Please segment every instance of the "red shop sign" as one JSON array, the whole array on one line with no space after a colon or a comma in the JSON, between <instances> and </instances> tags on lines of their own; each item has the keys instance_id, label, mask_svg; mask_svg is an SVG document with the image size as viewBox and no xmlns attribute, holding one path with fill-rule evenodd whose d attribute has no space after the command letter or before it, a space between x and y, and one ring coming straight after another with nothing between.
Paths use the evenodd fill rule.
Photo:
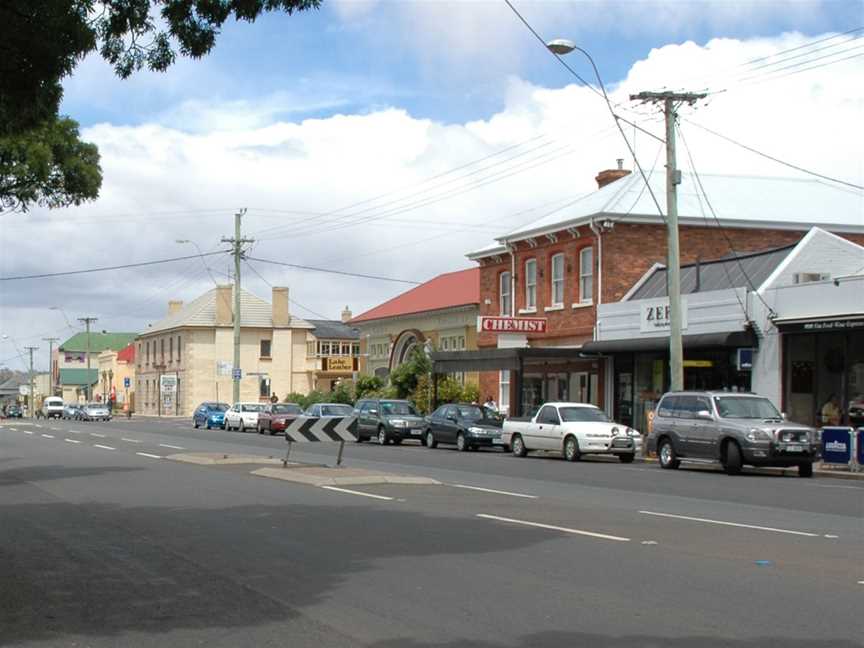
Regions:
<instances>
[{"instance_id":1,"label":"red shop sign","mask_svg":"<svg viewBox=\"0 0 864 648\"><path fill-rule=\"evenodd\" d=\"M547 330L547 318L529 318L495 317L482 316L478 318L478 329L483 332L502 333L545 333Z\"/></svg>"}]
</instances>

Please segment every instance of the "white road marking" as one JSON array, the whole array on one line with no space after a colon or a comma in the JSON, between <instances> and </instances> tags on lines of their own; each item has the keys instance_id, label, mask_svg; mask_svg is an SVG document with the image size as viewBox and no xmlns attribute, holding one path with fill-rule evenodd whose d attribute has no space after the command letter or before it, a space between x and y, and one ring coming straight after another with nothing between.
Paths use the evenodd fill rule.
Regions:
<instances>
[{"instance_id":1,"label":"white road marking","mask_svg":"<svg viewBox=\"0 0 864 648\"><path fill-rule=\"evenodd\" d=\"M38 428L42 428L42 425L38 424L34 424L34 426Z\"/></svg>"},{"instance_id":2,"label":"white road marking","mask_svg":"<svg viewBox=\"0 0 864 648\"><path fill-rule=\"evenodd\" d=\"M330 486L322 486L321 488L328 490L333 491L350 494L381 500L391 501L395 498L373 494L364 492L341 488Z\"/></svg>"},{"instance_id":3,"label":"white road marking","mask_svg":"<svg viewBox=\"0 0 864 648\"><path fill-rule=\"evenodd\" d=\"M63 428L54 427L49 428L53 431L61 431L62 429Z\"/></svg>"},{"instance_id":4,"label":"white road marking","mask_svg":"<svg viewBox=\"0 0 864 648\"><path fill-rule=\"evenodd\" d=\"M861 580L859 581L858 582L859 585L864 585L864 580Z\"/></svg>"},{"instance_id":5,"label":"white road marking","mask_svg":"<svg viewBox=\"0 0 864 648\"><path fill-rule=\"evenodd\" d=\"M814 484L809 484L810 487L821 488L847 489L854 490L864 490L864 487L859 486L839 485Z\"/></svg>"},{"instance_id":6,"label":"white road marking","mask_svg":"<svg viewBox=\"0 0 864 648\"><path fill-rule=\"evenodd\" d=\"M724 521L702 518L641 510L638 512L642 514L670 518L686 520L690 521L728 526L743 528L780 533L810 537L819 537L819 534L807 532L784 529Z\"/></svg>"},{"instance_id":7,"label":"white road marking","mask_svg":"<svg viewBox=\"0 0 864 648\"><path fill-rule=\"evenodd\" d=\"M78 440L66 438L65 437L64 441L70 443L76 444L80 444L81 442Z\"/></svg>"},{"instance_id":8,"label":"white road marking","mask_svg":"<svg viewBox=\"0 0 864 648\"><path fill-rule=\"evenodd\" d=\"M126 442L133 443L142 443L142 441L140 440L129 438L121 438L121 440Z\"/></svg>"},{"instance_id":9,"label":"white road marking","mask_svg":"<svg viewBox=\"0 0 864 648\"><path fill-rule=\"evenodd\" d=\"M55 438L54 435L46 434L45 435L44 433L40 435L45 438L49 438L51 439Z\"/></svg>"},{"instance_id":10,"label":"white road marking","mask_svg":"<svg viewBox=\"0 0 864 648\"><path fill-rule=\"evenodd\" d=\"M642 545L656 545L659 544L655 541L646 540L641 542Z\"/></svg>"},{"instance_id":11,"label":"white road marking","mask_svg":"<svg viewBox=\"0 0 864 648\"><path fill-rule=\"evenodd\" d=\"M824 534L823 537L829 539L836 539L840 536L833 534Z\"/></svg>"},{"instance_id":12,"label":"white road marking","mask_svg":"<svg viewBox=\"0 0 864 648\"><path fill-rule=\"evenodd\" d=\"M82 432L78 430L69 430L70 433L79 434L83 433Z\"/></svg>"},{"instance_id":13,"label":"white road marking","mask_svg":"<svg viewBox=\"0 0 864 648\"><path fill-rule=\"evenodd\" d=\"M97 444L94 444L93 448L94 447L102 449L111 450L116 450L116 448L109 446Z\"/></svg>"},{"instance_id":14,"label":"white road marking","mask_svg":"<svg viewBox=\"0 0 864 648\"><path fill-rule=\"evenodd\" d=\"M477 514L477 517L516 524L558 531L566 533L622 542L629 542L630 538L616 536L600 533L545 524L515 519L486 514Z\"/></svg>"},{"instance_id":15,"label":"white road marking","mask_svg":"<svg viewBox=\"0 0 864 648\"><path fill-rule=\"evenodd\" d=\"M99 433L92 433L91 431L90 436L91 436L99 438L105 438L106 435Z\"/></svg>"},{"instance_id":16,"label":"white road marking","mask_svg":"<svg viewBox=\"0 0 864 648\"><path fill-rule=\"evenodd\" d=\"M168 448L181 450L185 449L184 447L176 446L177 445L164 444L160 443L159 446L162 447Z\"/></svg>"},{"instance_id":17,"label":"white road marking","mask_svg":"<svg viewBox=\"0 0 864 648\"><path fill-rule=\"evenodd\" d=\"M137 452L134 454L141 456L156 459L160 459L163 458L159 455L141 452Z\"/></svg>"},{"instance_id":18,"label":"white road marking","mask_svg":"<svg viewBox=\"0 0 864 648\"><path fill-rule=\"evenodd\" d=\"M456 488L467 489L490 493L510 496L522 498L536 499L539 497L535 495L499 490L486 488L459 484L451 484L452 487Z\"/></svg>"},{"instance_id":19,"label":"white road marking","mask_svg":"<svg viewBox=\"0 0 864 648\"><path fill-rule=\"evenodd\" d=\"M24 430L23 432L28 435L33 435L33 432L31 431ZM15 431L14 429L13 431Z\"/></svg>"}]
</instances>

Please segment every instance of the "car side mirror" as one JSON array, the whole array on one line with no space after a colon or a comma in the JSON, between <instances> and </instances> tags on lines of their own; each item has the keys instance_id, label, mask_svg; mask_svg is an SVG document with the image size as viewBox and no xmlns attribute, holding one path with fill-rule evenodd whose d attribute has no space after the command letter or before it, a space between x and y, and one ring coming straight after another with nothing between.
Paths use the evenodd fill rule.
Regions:
<instances>
[{"instance_id":1,"label":"car side mirror","mask_svg":"<svg viewBox=\"0 0 864 648\"><path fill-rule=\"evenodd\" d=\"M378 410L376 409L371 409L369 410L368 411L369 415L373 416L378 415Z\"/></svg>"},{"instance_id":2,"label":"car side mirror","mask_svg":"<svg viewBox=\"0 0 864 648\"><path fill-rule=\"evenodd\" d=\"M446 419L454 423L458 421L457 417L453 415L450 415L446 417Z\"/></svg>"},{"instance_id":3,"label":"car side mirror","mask_svg":"<svg viewBox=\"0 0 864 648\"><path fill-rule=\"evenodd\" d=\"M697 412L696 418L702 420L713 420L713 417L710 411L706 410L699 410L701 411Z\"/></svg>"},{"instance_id":4,"label":"car side mirror","mask_svg":"<svg viewBox=\"0 0 864 648\"><path fill-rule=\"evenodd\" d=\"M781 415L781 419L785 421L788 420L788 417L786 412L782 412Z\"/></svg>"}]
</instances>

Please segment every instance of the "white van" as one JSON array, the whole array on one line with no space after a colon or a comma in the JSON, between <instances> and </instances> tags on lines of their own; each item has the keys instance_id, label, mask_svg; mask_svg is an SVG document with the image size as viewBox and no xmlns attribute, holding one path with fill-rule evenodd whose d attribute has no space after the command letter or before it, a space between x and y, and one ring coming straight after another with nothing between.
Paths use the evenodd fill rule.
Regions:
<instances>
[{"instance_id":1,"label":"white van","mask_svg":"<svg viewBox=\"0 0 864 648\"><path fill-rule=\"evenodd\" d=\"M62 398L58 397L48 397L44 399L42 406L42 413L45 418L61 418L64 410L64 404Z\"/></svg>"}]
</instances>

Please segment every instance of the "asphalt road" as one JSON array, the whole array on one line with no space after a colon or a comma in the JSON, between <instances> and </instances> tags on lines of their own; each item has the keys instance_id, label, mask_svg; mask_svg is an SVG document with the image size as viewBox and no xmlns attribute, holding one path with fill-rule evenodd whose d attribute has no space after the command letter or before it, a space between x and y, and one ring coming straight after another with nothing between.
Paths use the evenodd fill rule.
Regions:
<instances>
[{"instance_id":1,"label":"asphalt road","mask_svg":"<svg viewBox=\"0 0 864 648\"><path fill-rule=\"evenodd\" d=\"M353 445L346 449L346 465L437 478L440 486L374 485L331 490L251 476L249 467L216 468L177 463L166 458L181 451L282 455L286 445L283 438L192 429L186 421L135 420L105 423L47 422L38 427L0 420L0 646L360 646L373 648L650 647L862 646L864 597L864 483L763 475L727 476L709 469L662 471L653 464L623 465L601 459L570 464L552 457L517 458L491 451L469 453L410 446ZM336 448L306 445L291 457L317 463L334 461Z\"/></svg>"}]
</instances>

